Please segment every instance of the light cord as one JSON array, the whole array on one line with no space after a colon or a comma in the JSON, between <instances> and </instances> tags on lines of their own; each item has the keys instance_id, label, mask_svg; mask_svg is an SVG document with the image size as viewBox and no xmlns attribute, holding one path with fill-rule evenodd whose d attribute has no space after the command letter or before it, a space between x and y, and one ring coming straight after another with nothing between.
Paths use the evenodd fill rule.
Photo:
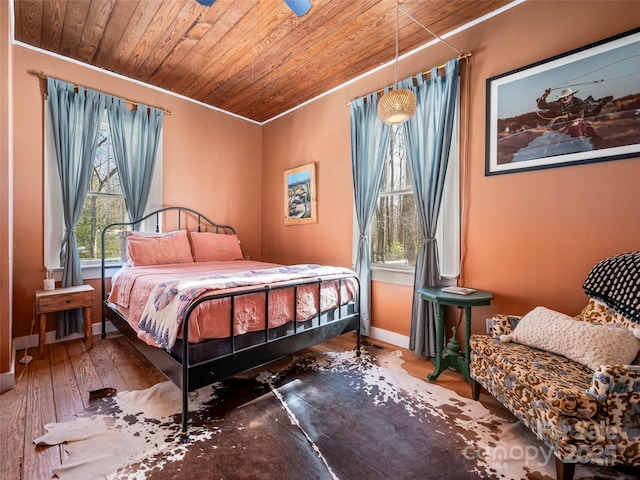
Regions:
<instances>
[{"instance_id":1,"label":"light cord","mask_svg":"<svg viewBox=\"0 0 640 480\"><path fill-rule=\"evenodd\" d=\"M395 70L394 89L398 88L397 87L398 77L399 50L399 11L400 9L398 4L396 7L396 27L395 50Z\"/></svg>"},{"instance_id":2,"label":"light cord","mask_svg":"<svg viewBox=\"0 0 640 480\"><path fill-rule=\"evenodd\" d=\"M21 360L24 360L24 368L17 379L16 383L19 383L32 360L34 358L28 355L29 344L28 342ZM34 301L32 312L32 318L30 332L28 339L32 336L35 323L36 305Z\"/></svg>"}]
</instances>

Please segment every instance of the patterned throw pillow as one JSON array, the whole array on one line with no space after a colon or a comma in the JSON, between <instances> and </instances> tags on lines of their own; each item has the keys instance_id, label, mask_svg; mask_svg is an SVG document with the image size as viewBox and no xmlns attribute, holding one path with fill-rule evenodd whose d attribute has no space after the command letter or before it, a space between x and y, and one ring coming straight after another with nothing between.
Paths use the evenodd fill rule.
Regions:
<instances>
[{"instance_id":1,"label":"patterned throw pillow","mask_svg":"<svg viewBox=\"0 0 640 480\"><path fill-rule=\"evenodd\" d=\"M595 265L586 278L583 287L586 294L590 297L600 301L619 314L640 325L640 252L630 252L608 258Z\"/></svg>"}]
</instances>

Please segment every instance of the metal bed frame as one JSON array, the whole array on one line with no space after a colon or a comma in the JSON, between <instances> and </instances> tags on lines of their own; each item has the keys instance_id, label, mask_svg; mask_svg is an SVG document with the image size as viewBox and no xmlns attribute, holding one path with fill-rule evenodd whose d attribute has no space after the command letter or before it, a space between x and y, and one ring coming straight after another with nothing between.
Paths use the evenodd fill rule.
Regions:
<instances>
[{"instance_id":1,"label":"metal bed frame","mask_svg":"<svg viewBox=\"0 0 640 480\"><path fill-rule=\"evenodd\" d=\"M221 298L230 298L231 306L230 314L231 336L226 340L229 344L227 352L206 360L194 361L190 359L193 346L187 340L176 346L181 350L175 353L149 345L138 338L135 331L118 311L109 304L106 283L105 239L108 231L118 227L132 229L155 216L156 232L160 232L160 219L163 214L174 211L177 215L177 229L181 229L182 217L186 215L197 218L197 231L202 231L202 227L215 229L216 233L225 232L237 233L232 227L217 224L195 210L185 207L165 207L132 222L114 223L105 227L102 232L101 282L102 302L102 338L106 338L106 323L107 319L157 368L182 390L182 426L180 437L183 443L188 442L188 410L189 392L246 370L251 369L325 341L350 331L356 331L356 355L360 355L361 342L360 329L359 282L355 274L327 279L318 278L248 289L232 293L208 294L197 299L189 306L182 327L182 339L188 339L190 315L199 304ZM287 334L273 338L269 335L276 329L268 327L268 314L265 314L264 336L249 346L237 346L240 335L235 335L233 326L235 299L244 295L264 293L266 313L268 312L270 293L283 288L294 288L294 318ZM318 284L318 315L301 326L297 320L297 294L299 286ZM331 313L321 312L320 305L322 282L338 280L338 307ZM342 282L348 278L353 278L358 286L355 298L346 305L342 306Z\"/></svg>"}]
</instances>

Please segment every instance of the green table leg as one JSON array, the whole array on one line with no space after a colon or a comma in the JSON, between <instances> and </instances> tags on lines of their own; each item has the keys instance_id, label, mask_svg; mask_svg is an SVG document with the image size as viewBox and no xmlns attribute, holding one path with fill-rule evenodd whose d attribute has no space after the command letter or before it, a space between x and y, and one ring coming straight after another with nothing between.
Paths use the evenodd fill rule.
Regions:
<instances>
[{"instance_id":1,"label":"green table leg","mask_svg":"<svg viewBox=\"0 0 640 480\"><path fill-rule=\"evenodd\" d=\"M457 328L453 329L452 337L446 348L443 351L444 343L444 331L445 327L444 320L444 310L442 305L437 305L436 332L436 356L434 360L435 371L427 376L428 380L435 381L442 372L448 368L452 368L464 374L468 383L471 383L469 369L469 344L471 324L471 307L465 307L465 324L466 328L465 335L465 350L464 355L459 350L459 345L455 338Z\"/></svg>"},{"instance_id":2,"label":"green table leg","mask_svg":"<svg viewBox=\"0 0 640 480\"><path fill-rule=\"evenodd\" d=\"M444 310L442 305L437 305L436 308L436 354L433 363L435 367L435 371L427 376L428 380L436 380L440 373L444 370L443 359L444 333Z\"/></svg>"},{"instance_id":3,"label":"green table leg","mask_svg":"<svg viewBox=\"0 0 640 480\"><path fill-rule=\"evenodd\" d=\"M462 372L465 376L469 384L471 384L470 371L470 347L471 325L471 307L465 307L465 343L464 364Z\"/></svg>"}]
</instances>

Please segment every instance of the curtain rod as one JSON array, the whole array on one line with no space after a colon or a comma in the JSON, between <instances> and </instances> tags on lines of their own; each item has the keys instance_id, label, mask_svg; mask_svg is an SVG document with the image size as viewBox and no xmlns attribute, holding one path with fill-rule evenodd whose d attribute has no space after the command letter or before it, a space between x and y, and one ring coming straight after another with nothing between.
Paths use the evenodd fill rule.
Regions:
<instances>
[{"instance_id":1,"label":"curtain rod","mask_svg":"<svg viewBox=\"0 0 640 480\"><path fill-rule=\"evenodd\" d=\"M43 72L29 72L41 79L45 79L46 80L49 76L47 75ZM145 106L150 107L161 109L166 115L172 115L172 112L168 110L163 107L156 107L144 104ZM125 102L136 106L140 105L140 102L138 102L124 98ZM73 84L75 89L76 88L80 87L85 88L89 88L77 84ZM108 92L104 92L102 93L106 93Z\"/></svg>"},{"instance_id":2,"label":"curtain rod","mask_svg":"<svg viewBox=\"0 0 640 480\"><path fill-rule=\"evenodd\" d=\"M472 52L466 52L468 53L463 53L458 56L458 60L466 59L472 56ZM371 94L373 93L378 94L383 93L385 89L390 88L395 86L393 85L389 85L370 93ZM432 69L430 69L425 71L412 75L412 78L415 79L419 73L422 73L424 75L429 75ZM437 70L445 68L447 64L443 64L436 67ZM355 99L353 99L348 102L344 104L345 107L350 105ZM361 98L361 96L356 98ZM365 96L370 94L366 94Z\"/></svg>"}]
</instances>

